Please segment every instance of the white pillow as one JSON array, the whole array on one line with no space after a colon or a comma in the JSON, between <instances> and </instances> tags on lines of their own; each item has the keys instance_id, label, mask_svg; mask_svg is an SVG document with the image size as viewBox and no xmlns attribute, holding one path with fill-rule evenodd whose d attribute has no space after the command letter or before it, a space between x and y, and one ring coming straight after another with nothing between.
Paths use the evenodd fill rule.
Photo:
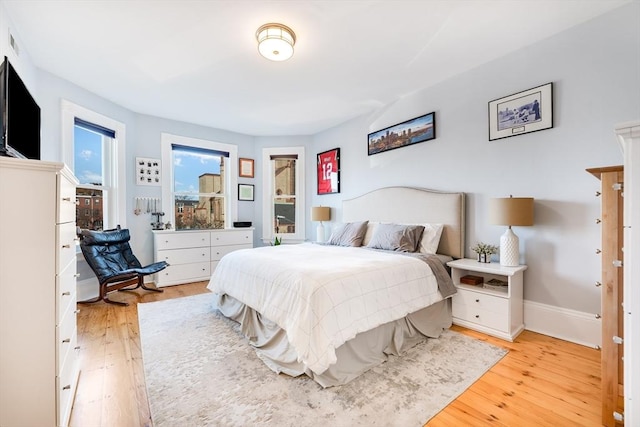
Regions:
<instances>
[{"instance_id":1,"label":"white pillow","mask_svg":"<svg viewBox=\"0 0 640 427\"><path fill-rule=\"evenodd\" d=\"M435 254L437 251L443 230L443 224L433 224L424 223L415 225L421 225L425 227L422 236L419 247L417 252L428 254ZM365 235L361 246L367 246L371 240L375 228L379 222L368 222Z\"/></svg>"}]
</instances>

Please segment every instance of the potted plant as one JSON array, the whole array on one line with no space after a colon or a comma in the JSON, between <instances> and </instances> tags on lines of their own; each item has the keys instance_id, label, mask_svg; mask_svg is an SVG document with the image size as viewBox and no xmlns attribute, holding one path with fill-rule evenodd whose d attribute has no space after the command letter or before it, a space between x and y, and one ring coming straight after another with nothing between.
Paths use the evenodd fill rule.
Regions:
<instances>
[{"instance_id":1,"label":"potted plant","mask_svg":"<svg viewBox=\"0 0 640 427\"><path fill-rule=\"evenodd\" d=\"M488 244L482 242L478 242L475 246L471 247L472 251L476 252L478 262L489 263L491 260L491 255L498 252L498 247L494 245Z\"/></svg>"}]
</instances>

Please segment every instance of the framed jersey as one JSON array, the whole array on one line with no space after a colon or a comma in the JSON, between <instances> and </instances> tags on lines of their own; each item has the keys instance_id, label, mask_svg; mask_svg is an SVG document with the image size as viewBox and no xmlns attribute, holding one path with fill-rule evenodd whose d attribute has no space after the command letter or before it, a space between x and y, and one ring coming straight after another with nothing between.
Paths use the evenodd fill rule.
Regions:
<instances>
[{"instance_id":1,"label":"framed jersey","mask_svg":"<svg viewBox=\"0 0 640 427\"><path fill-rule=\"evenodd\" d=\"M317 154L317 194L320 195L325 194L340 193L340 148L335 148L324 152Z\"/></svg>"}]
</instances>

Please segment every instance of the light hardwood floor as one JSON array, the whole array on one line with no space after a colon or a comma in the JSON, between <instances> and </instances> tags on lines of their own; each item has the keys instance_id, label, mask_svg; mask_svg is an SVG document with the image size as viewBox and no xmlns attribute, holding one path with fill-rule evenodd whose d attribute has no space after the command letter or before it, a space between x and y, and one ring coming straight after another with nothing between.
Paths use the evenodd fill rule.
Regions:
<instances>
[{"instance_id":1,"label":"light hardwood floor","mask_svg":"<svg viewBox=\"0 0 640 427\"><path fill-rule=\"evenodd\" d=\"M600 426L601 414L600 391L600 354L598 350L570 343L532 332L526 331L511 343L463 328L454 326L454 330L508 349L509 353L488 372L429 422L427 426ZM70 422L71 427L125 427L152 426L145 385L139 335L136 303L174 298L207 292L206 281L164 288L161 294L143 291L121 292L112 299L131 303L127 308L102 303L79 305L78 324L78 340L81 347L81 374Z\"/></svg>"}]
</instances>

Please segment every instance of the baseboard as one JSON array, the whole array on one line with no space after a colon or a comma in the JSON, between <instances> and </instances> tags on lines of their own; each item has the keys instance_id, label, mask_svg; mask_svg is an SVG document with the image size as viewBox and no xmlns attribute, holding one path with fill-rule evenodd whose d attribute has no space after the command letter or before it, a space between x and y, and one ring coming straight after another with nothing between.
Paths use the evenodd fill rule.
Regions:
<instances>
[{"instance_id":1,"label":"baseboard","mask_svg":"<svg viewBox=\"0 0 640 427\"><path fill-rule=\"evenodd\" d=\"M587 346L596 348L600 347L602 342L601 333L602 329L601 320L596 318L594 314L581 312L569 309L524 300L524 317L525 329L567 341Z\"/></svg>"},{"instance_id":2,"label":"baseboard","mask_svg":"<svg viewBox=\"0 0 640 427\"><path fill-rule=\"evenodd\" d=\"M99 286L97 278L96 277L83 280L79 280L76 282L77 296L77 301L83 301L95 298L99 295Z\"/></svg>"}]
</instances>

